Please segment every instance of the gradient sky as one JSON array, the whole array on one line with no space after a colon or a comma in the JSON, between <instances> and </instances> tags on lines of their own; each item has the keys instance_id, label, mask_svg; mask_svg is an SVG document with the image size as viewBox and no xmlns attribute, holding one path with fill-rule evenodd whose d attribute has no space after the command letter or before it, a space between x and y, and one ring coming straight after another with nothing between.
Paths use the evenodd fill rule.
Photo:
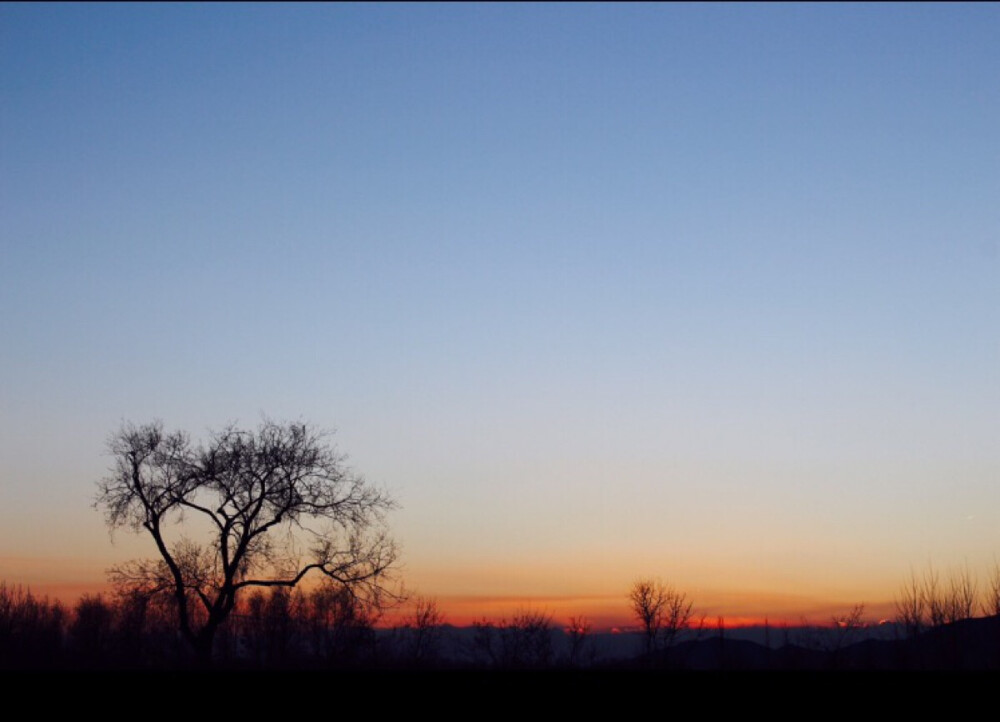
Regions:
<instances>
[{"instance_id":1,"label":"gradient sky","mask_svg":"<svg viewBox=\"0 0 1000 722\"><path fill-rule=\"evenodd\" d=\"M109 534L90 502L109 463L104 441L124 421L162 420L197 435L232 421L255 426L262 415L330 427L354 467L391 491L402 506L391 518L408 587L439 600L456 621L528 605L563 615L627 616L627 588L639 576L657 576L684 590L709 616L806 615L888 602L913 567L986 569L1000 553L1000 16L999 5L40 5L0 4L0 578L52 592L99 587L107 565L154 550L144 538Z\"/></svg>"}]
</instances>

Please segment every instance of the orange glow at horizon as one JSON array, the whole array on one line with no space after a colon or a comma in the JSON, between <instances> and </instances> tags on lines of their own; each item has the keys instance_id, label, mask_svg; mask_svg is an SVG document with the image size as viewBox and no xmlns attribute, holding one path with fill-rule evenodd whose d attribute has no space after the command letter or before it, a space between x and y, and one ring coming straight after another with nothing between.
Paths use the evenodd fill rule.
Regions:
<instances>
[{"instance_id":1,"label":"orange glow at horizon","mask_svg":"<svg viewBox=\"0 0 1000 722\"><path fill-rule=\"evenodd\" d=\"M594 632L615 628L627 630L637 627L628 603L626 584L621 593L531 594L532 580L524 585L529 591L521 594L476 594L474 578L461 593L456 593L453 584L442 584L451 593L434 594L434 583L419 586L424 597L434 600L446 623L461 627L483 620L497 622L527 612L547 614L555 627L567 627L572 617L585 619ZM865 602L864 617L866 621L893 618L892 601L842 598L838 600L819 592L808 594L759 589L752 590L693 588L688 595L694 606L691 623L711 629L717 628L721 616L724 628L769 624L774 627L808 624L829 625L834 617L842 616L858 602ZM0 557L0 581L11 587L19 586L39 598L45 597L71 607L85 594L109 594L114 591L103 578L103 563L81 559L12 557ZM405 619L412 606L406 603L387 611L380 626L391 626ZM307 592L310 584L301 586Z\"/></svg>"},{"instance_id":2,"label":"orange glow at horizon","mask_svg":"<svg viewBox=\"0 0 1000 722\"><path fill-rule=\"evenodd\" d=\"M554 627L568 627L572 618L585 620L594 632L615 629L622 631L637 629L638 625L624 596L559 597L507 596L499 597L457 595L434 598L445 623L457 626L468 626L476 622L510 620L522 613L541 613L550 616ZM695 603L691 623L709 630L718 628L720 619L723 627L728 629L751 626L792 627L807 624L829 625L834 617L845 613L845 606L831 603L800 606L777 595L761 595L745 596L743 604L712 605L710 612ZM872 622L891 617L892 605L889 601L865 605L865 619ZM409 609L405 606L386 615L382 623L390 627L406 618Z\"/></svg>"}]
</instances>

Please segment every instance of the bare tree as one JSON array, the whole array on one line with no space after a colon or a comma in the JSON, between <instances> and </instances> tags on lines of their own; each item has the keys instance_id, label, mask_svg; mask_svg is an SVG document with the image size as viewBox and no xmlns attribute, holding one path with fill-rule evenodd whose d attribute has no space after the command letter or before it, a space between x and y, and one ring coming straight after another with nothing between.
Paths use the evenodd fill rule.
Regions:
<instances>
[{"instance_id":1,"label":"bare tree","mask_svg":"<svg viewBox=\"0 0 1000 722\"><path fill-rule=\"evenodd\" d=\"M985 616L995 616L1000 615L1000 562L994 561L994 565L990 573L982 605L982 609Z\"/></svg>"},{"instance_id":2,"label":"bare tree","mask_svg":"<svg viewBox=\"0 0 1000 722\"><path fill-rule=\"evenodd\" d=\"M384 603L380 596L360 595L329 579L325 579L307 595L304 613L310 646L315 656L332 666L348 666L372 659L375 653L376 642L375 627L382 614Z\"/></svg>"},{"instance_id":3,"label":"bare tree","mask_svg":"<svg viewBox=\"0 0 1000 722\"><path fill-rule=\"evenodd\" d=\"M275 666L285 662L292 652L297 624L303 617L301 610L303 603L301 596L293 597L287 587L274 587L268 595L261 589L254 589L245 604L240 604L236 613L239 617L239 634L256 664Z\"/></svg>"},{"instance_id":4,"label":"bare tree","mask_svg":"<svg viewBox=\"0 0 1000 722\"><path fill-rule=\"evenodd\" d=\"M0 579L0 669L43 667L57 663L62 652L64 629L67 619L67 612L59 602L50 603L47 598L39 598L20 586L9 586Z\"/></svg>"},{"instance_id":5,"label":"bare tree","mask_svg":"<svg viewBox=\"0 0 1000 722\"><path fill-rule=\"evenodd\" d=\"M930 626L939 627L947 623L949 614L949 600L947 594L940 584L940 577L937 571L929 564L924 576L922 591L924 601L924 605L927 610Z\"/></svg>"},{"instance_id":6,"label":"bare tree","mask_svg":"<svg viewBox=\"0 0 1000 722\"><path fill-rule=\"evenodd\" d=\"M647 655L653 651L662 623L662 609L665 604L665 600L658 584L651 580L640 580L634 583L629 595L629 600L634 613L640 623L644 637L644 648Z\"/></svg>"},{"instance_id":7,"label":"bare tree","mask_svg":"<svg viewBox=\"0 0 1000 722\"><path fill-rule=\"evenodd\" d=\"M443 637L442 626L445 622L444 614L439 610L436 599L418 596L412 600L411 612L402 621L402 627L396 631L401 640L403 653L407 662L415 666L433 664L437 659Z\"/></svg>"},{"instance_id":8,"label":"bare tree","mask_svg":"<svg viewBox=\"0 0 1000 722\"><path fill-rule=\"evenodd\" d=\"M903 627L907 636L911 638L917 636L925 626L927 617L926 606L926 601L921 582L915 572L911 569L910 579L901 588L894 602L895 612L895 621Z\"/></svg>"},{"instance_id":9,"label":"bare tree","mask_svg":"<svg viewBox=\"0 0 1000 722\"><path fill-rule=\"evenodd\" d=\"M947 621L951 623L962 620L972 618L975 612L978 593L977 584L966 564L962 569L954 570L950 574L945 606Z\"/></svg>"},{"instance_id":10,"label":"bare tree","mask_svg":"<svg viewBox=\"0 0 1000 722\"><path fill-rule=\"evenodd\" d=\"M692 614L692 604L685 594L661 582L649 579L636 581L628 596L634 613L640 623L644 637L644 648L647 655L654 651L661 640L665 647L671 645L680 631L688 628Z\"/></svg>"},{"instance_id":11,"label":"bare tree","mask_svg":"<svg viewBox=\"0 0 1000 722\"><path fill-rule=\"evenodd\" d=\"M569 623L565 630L569 641L569 649L567 657L568 664L573 667L578 666L585 662L592 662L595 652L593 646L589 643L592 630L592 624L586 616L574 616L569 619Z\"/></svg>"},{"instance_id":12,"label":"bare tree","mask_svg":"<svg viewBox=\"0 0 1000 722\"><path fill-rule=\"evenodd\" d=\"M265 420L256 430L243 430L230 426L195 447L184 432L166 432L160 422L139 426L125 425L110 438L108 446L115 462L110 475L101 481L95 506L104 510L111 531L122 527L150 534L160 558L153 560L138 560L110 570L111 581L118 586L171 597L180 632L203 662L211 660L214 636L232 612L241 591L253 587L293 587L311 572L324 575L352 594L380 593L397 554L384 528L384 513L393 507L391 499L345 467L343 458L329 445L326 435L302 423L280 424ZM197 542L183 534L207 526L207 541ZM190 524L188 518L200 518L205 524Z\"/></svg>"},{"instance_id":13,"label":"bare tree","mask_svg":"<svg viewBox=\"0 0 1000 722\"><path fill-rule=\"evenodd\" d=\"M895 601L896 621L904 626L908 636L913 637L926 627L938 627L973 617L979 596L977 584L967 565L949 573L947 585L942 584L938 572L929 565L921 579L911 570L910 580L905 583ZM997 568L987 590L987 601L982 607L985 612L990 608L989 598L994 593L1000 600L1000 567Z\"/></svg>"},{"instance_id":14,"label":"bare tree","mask_svg":"<svg viewBox=\"0 0 1000 722\"><path fill-rule=\"evenodd\" d=\"M830 656L830 662L834 667L839 666L841 650L857 642L865 627L864 616L865 603L860 603L853 606L847 614L840 616L833 616L831 620L832 638L829 643L827 650Z\"/></svg>"},{"instance_id":15,"label":"bare tree","mask_svg":"<svg viewBox=\"0 0 1000 722\"><path fill-rule=\"evenodd\" d=\"M553 662L553 644L552 639L553 621L550 615L537 611L524 610L518 612L509 620L505 618L496 623L484 620L473 624L474 636L472 642L472 655L474 663L490 665L501 668L545 668Z\"/></svg>"},{"instance_id":16,"label":"bare tree","mask_svg":"<svg viewBox=\"0 0 1000 722\"><path fill-rule=\"evenodd\" d=\"M93 595L85 594L77 601L73 613L73 618L68 630L72 647L77 656L79 663L89 665L99 664L107 660L111 654L114 643L114 630L115 616L113 607L101 594Z\"/></svg>"}]
</instances>

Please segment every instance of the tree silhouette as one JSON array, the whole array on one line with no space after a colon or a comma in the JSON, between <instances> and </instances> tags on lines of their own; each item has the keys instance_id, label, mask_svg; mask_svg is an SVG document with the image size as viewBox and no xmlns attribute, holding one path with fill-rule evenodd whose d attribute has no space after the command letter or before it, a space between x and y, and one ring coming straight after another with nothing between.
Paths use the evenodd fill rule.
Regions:
<instances>
[{"instance_id":1,"label":"tree silhouette","mask_svg":"<svg viewBox=\"0 0 1000 722\"><path fill-rule=\"evenodd\" d=\"M996 616L1000 615L1000 563L995 561L988 579L984 597L982 603L982 609L985 616Z\"/></svg>"},{"instance_id":2,"label":"tree silhouette","mask_svg":"<svg viewBox=\"0 0 1000 722\"><path fill-rule=\"evenodd\" d=\"M445 622L444 614L439 610L436 600L426 597L417 597L412 600L412 610L402 621L402 626L397 630L404 661L413 666L433 665L438 659L443 637L442 626Z\"/></svg>"},{"instance_id":3,"label":"tree silhouette","mask_svg":"<svg viewBox=\"0 0 1000 722\"><path fill-rule=\"evenodd\" d=\"M640 623L644 637L644 649L647 656L657 648L658 642L662 642L665 647L671 645L678 633L689 626L692 613L692 605L685 594L668 585L649 579L636 581L629 594L629 600L633 611Z\"/></svg>"},{"instance_id":4,"label":"tree silhouette","mask_svg":"<svg viewBox=\"0 0 1000 722\"><path fill-rule=\"evenodd\" d=\"M0 670L19 668L40 668L58 663L62 651L63 631L66 620L66 611L59 602L50 603L47 598L39 598L20 586L8 586L5 581L0 580Z\"/></svg>"},{"instance_id":5,"label":"tree silhouette","mask_svg":"<svg viewBox=\"0 0 1000 722\"><path fill-rule=\"evenodd\" d=\"M986 603L976 602L979 598L978 585L967 566L951 571L946 584L942 583L938 572L929 565L921 579L911 570L910 579L903 585L894 602L897 622L903 626L908 636L913 637L928 628L935 628L973 617L979 606L989 614L991 593L995 593L1000 597L1000 591L992 592L991 589L1000 590L1000 572L995 572L995 578L986 589ZM1000 611L1000 603L994 607Z\"/></svg>"},{"instance_id":6,"label":"tree silhouette","mask_svg":"<svg viewBox=\"0 0 1000 722\"><path fill-rule=\"evenodd\" d=\"M350 594L378 595L385 587L388 572L396 558L396 548L384 529L384 513L394 506L391 499L345 467L343 458L328 444L326 435L302 423L280 424L265 420L255 431L229 426L196 447L184 432L166 432L160 422L139 426L125 425L110 438L108 446L115 462L110 475L101 481L95 506L103 509L110 529L126 528L151 535L160 558L134 561L110 570L113 584L152 596L168 595L172 600L180 632L203 663L211 659L214 637L234 609L240 591L254 587L293 587L311 572L324 575ZM183 533L207 528L207 541L198 542Z\"/></svg>"},{"instance_id":7,"label":"tree silhouette","mask_svg":"<svg viewBox=\"0 0 1000 722\"><path fill-rule=\"evenodd\" d=\"M902 626L905 634L908 638L914 638L922 631L926 623L927 605L922 583L915 573L911 568L910 580L903 584L894 602L895 616L896 623Z\"/></svg>"},{"instance_id":8,"label":"tree silhouette","mask_svg":"<svg viewBox=\"0 0 1000 722\"><path fill-rule=\"evenodd\" d=\"M592 644L588 644L593 627L590 621L584 616L575 616L570 618L565 630L569 643L569 649L567 655L568 666L575 667L588 662L592 662L595 652Z\"/></svg>"},{"instance_id":9,"label":"tree silhouette","mask_svg":"<svg viewBox=\"0 0 1000 722\"><path fill-rule=\"evenodd\" d=\"M381 616L384 604L378 594L359 595L353 592L350 588L325 578L322 583L312 590L307 596L305 608L305 618L308 636L313 654L325 664L340 667L360 664L373 658L376 650L375 625Z\"/></svg>"},{"instance_id":10,"label":"tree silhouette","mask_svg":"<svg viewBox=\"0 0 1000 722\"><path fill-rule=\"evenodd\" d=\"M81 664L94 664L107 660L112 654L114 645L114 635L115 609L98 593L97 595L83 595L78 601L74 609L73 620L69 627L69 634L73 648Z\"/></svg>"},{"instance_id":11,"label":"tree silhouette","mask_svg":"<svg viewBox=\"0 0 1000 722\"><path fill-rule=\"evenodd\" d=\"M473 659L475 664L484 664L499 668L511 669L544 668L552 663L554 651L552 639L553 621L551 615L538 611L523 610L518 612L509 620L505 618L496 623L484 620L473 624L474 634L472 642Z\"/></svg>"}]
</instances>

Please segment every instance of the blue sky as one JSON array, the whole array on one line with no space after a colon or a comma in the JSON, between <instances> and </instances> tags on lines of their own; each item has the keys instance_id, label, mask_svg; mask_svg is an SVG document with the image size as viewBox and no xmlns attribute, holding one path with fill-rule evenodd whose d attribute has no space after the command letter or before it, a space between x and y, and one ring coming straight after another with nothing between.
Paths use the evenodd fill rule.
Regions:
<instances>
[{"instance_id":1,"label":"blue sky","mask_svg":"<svg viewBox=\"0 0 1000 722\"><path fill-rule=\"evenodd\" d=\"M994 5L105 5L1 5L0 14L0 577L28 576L34 559L87 559L85 578L142 548L142 540L109 539L89 500L106 466L103 441L124 420L162 420L194 433L266 415L330 426L358 469L393 491L403 506L393 519L411 585L430 595L620 595L637 575L662 575L708 600L733 592L799 594L838 600L886 599L913 565L989 564L1000 547L1000 95L1000 9Z\"/></svg>"}]
</instances>

